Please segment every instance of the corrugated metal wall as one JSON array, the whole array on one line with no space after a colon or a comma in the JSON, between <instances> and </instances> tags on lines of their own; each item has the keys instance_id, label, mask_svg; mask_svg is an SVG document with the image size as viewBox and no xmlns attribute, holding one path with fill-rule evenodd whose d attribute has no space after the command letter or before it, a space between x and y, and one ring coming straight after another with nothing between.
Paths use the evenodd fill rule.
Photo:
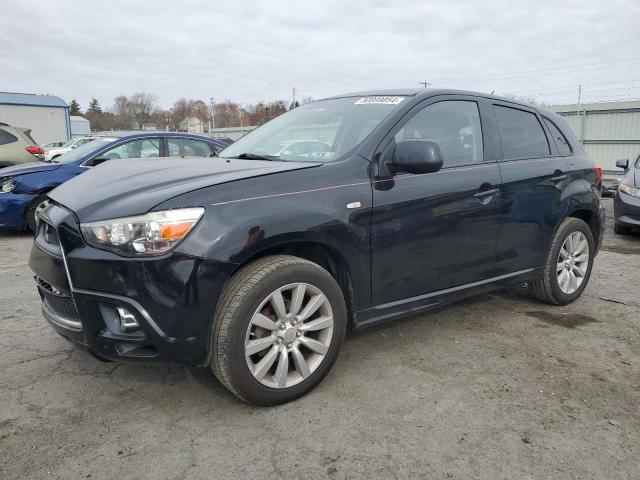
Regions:
<instances>
[{"instance_id":1,"label":"corrugated metal wall","mask_svg":"<svg viewBox=\"0 0 640 480\"><path fill-rule=\"evenodd\" d=\"M583 141L584 148L591 157L601 165L610 178L624 173L615 167L616 160L627 158L631 160L637 158L640 153L640 101L625 101L623 102L614 102L577 105L559 105L546 108L561 114L573 130L577 137ZM580 115L576 114L579 107Z\"/></svg>"},{"instance_id":2,"label":"corrugated metal wall","mask_svg":"<svg viewBox=\"0 0 640 480\"><path fill-rule=\"evenodd\" d=\"M65 141L69 138L66 109L59 107L47 107L14 105L0 104L0 122L19 127L31 129L31 135L37 143L42 144L53 142Z\"/></svg>"}]
</instances>

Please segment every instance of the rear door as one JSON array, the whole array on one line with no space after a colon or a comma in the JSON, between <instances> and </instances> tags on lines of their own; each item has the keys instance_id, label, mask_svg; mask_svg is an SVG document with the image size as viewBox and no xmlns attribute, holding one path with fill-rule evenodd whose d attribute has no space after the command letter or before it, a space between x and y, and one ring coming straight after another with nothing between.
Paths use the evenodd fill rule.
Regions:
<instances>
[{"instance_id":1,"label":"rear door","mask_svg":"<svg viewBox=\"0 0 640 480\"><path fill-rule=\"evenodd\" d=\"M542 266L555 228L568 207L561 194L570 181L569 155L560 153L544 119L533 109L505 102L493 102L492 106L498 128L502 149L502 157L499 162L502 179L500 206L501 220L496 255L497 274L505 274Z\"/></svg>"},{"instance_id":2,"label":"rear door","mask_svg":"<svg viewBox=\"0 0 640 480\"><path fill-rule=\"evenodd\" d=\"M486 107L480 108L485 99L466 96L444 96L429 99L412 109L381 144L383 149L391 142L399 142L409 139L431 139L438 143L444 159L443 167L439 172L427 174L397 173L392 180L374 182L372 228L372 273L373 305L380 305L482 280L493 276L496 243L499 226L499 195L500 175L491 138L486 132L490 122L485 122Z\"/></svg>"}]
</instances>

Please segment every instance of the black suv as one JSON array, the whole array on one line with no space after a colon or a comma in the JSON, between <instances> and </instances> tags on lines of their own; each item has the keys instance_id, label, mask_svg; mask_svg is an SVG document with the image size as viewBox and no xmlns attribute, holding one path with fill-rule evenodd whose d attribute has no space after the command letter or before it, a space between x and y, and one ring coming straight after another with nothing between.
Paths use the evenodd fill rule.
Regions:
<instances>
[{"instance_id":1,"label":"black suv","mask_svg":"<svg viewBox=\"0 0 640 480\"><path fill-rule=\"evenodd\" d=\"M576 299L585 288L603 235L604 215L599 196L602 172L587 156L564 121L555 114L489 95L447 90L365 92L334 97L304 105L274 119L222 151L218 159L182 158L160 162L152 160L119 160L106 163L50 192L51 204L41 214L30 261L41 297L44 316L59 333L84 346L100 359L174 362L208 366L226 387L245 401L267 405L289 401L309 391L324 377L336 359L347 328L356 329L434 307L480 292L527 283L530 293L538 300L562 306Z\"/></svg>"}]
</instances>

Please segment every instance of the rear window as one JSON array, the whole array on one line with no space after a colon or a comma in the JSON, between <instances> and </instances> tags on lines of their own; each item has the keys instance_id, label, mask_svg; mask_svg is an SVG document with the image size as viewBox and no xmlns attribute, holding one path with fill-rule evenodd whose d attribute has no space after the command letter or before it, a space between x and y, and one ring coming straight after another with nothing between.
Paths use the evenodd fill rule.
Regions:
<instances>
[{"instance_id":1,"label":"rear window","mask_svg":"<svg viewBox=\"0 0 640 480\"><path fill-rule=\"evenodd\" d=\"M556 145L560 155L570 155L572 152L571 148L566 138L559 128L549 119L546 117L542 117L547 126L549 130Z\"/></svg>"},{"instance_id":2,"label":"rear window","mask_svg":"<svg viewBox=\"0 0 640 480\"><path fill-rule=\"evenodd\" d=\"M17 137L3 129L0 128L0 145L3 145L16 142L18 139Z\"/></svg>"},{"instance_id":3,"label":"rear window","mask_svg":"<svg viewBox=\"0 0 640 480\"><path fill-rule=\"evenodd\" d=\"M508 107L494 105L502 142L503 152L503 158L506 160L549 156L550 152L549 145L543 129L536 115L526 111Z\"/></svg>"}]
</instances>

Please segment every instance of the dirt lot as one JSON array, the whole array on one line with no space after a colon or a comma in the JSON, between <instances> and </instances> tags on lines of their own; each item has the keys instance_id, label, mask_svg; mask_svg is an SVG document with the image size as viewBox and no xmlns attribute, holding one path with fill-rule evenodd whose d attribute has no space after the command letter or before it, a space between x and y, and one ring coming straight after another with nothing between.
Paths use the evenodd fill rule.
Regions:
<instances>
[{"instance_id":1,"label":"dirt lot","mask_svg":"<svg viewBox=\"0 0 640 480\"><path fill-rule=\"evenodd\" d=\"M580 300L567 307L549 307L509 291L485 295L442 311L425 314L350 336L334 369L315 391L298 401L276 408L255 408L238 402L206 370L102 363L68 343L45 324L39 311L40 305L26 261L31 242L27 235L0 238L0 479L47 478L176 478L333 478L630 479L640 479L640 235L622 237L614 235L610 224L602 253L598 256L589 286Z\"/></svg>"}]
</instances>

